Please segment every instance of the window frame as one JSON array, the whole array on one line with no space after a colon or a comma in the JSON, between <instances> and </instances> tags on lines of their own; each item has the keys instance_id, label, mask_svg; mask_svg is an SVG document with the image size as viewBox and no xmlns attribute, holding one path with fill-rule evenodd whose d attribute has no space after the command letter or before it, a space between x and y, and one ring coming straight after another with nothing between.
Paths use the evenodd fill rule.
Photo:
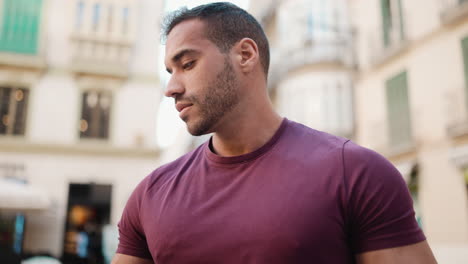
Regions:
<instances>
[{"instance_id":1,"label":"window frame","mask_svg":"<svg viewBox=\"0 0 468 264\"><path fill-rule=\"evenodd\" d=\"M113 112L114 108L113 106L115 98L115 95L112 90L106 89L84 89L80 91L80 109L78 119L78 128L77 126L78 139L81 141L98 141L105 142L110 141L112 134ZM95 108L96 107L99 107L100 103L101 95L106 93L109 98L109 105L107 121L107 130L104 137L101 137L100 134L101 127L100 126L100 121L95 120L96 116L98 117L98 120L101 119L102 115L101 113L97 114L95 113L91 115L95 118L90 122L87 120L88 131L91 124L97 125L98 123L99 127L97 128L92 128L96 135L86 136L82 130L82 121L85 120L84 116L85 104L85 100L84 96L89 93L96 93L98 96Z\"/></svg>"},{"instance_id":2,"label":"window frame","mask_svg":"<svg viewBox=\"0 0 468 264\"><path fill-rule=\"evenodd\" d=\"M392 34L395 30L398 30L399 36L398 41L402 41L405 39L404 22L402 0L380 0L381 14L382 31L382 35L383 47L387 48L395 44L396 39L393 39ZM394 28L398 26L398 29Z\"/></svg>"},{"instance_id":3,"label":"window frame","mask_svg":"<svg viewBox=\"0 0 468 264\"><path fill-rule=\"evenodd\" d=\"M386 103L388 131L388 141L391 148L398 148L403 146L407 146L413 143L413 131L411 113L411 109L408 76L408 72L404 70L394 75L393 75L385 81L385 87ZM404 127L407 129L404 134L400 134ZM398 86L398 81L405 85L402 86ZM395 101L394 98L398 99L400 95L399 101Z\"/></svg>"},{"instance_id":4,"label":"window frame","mask_svg":"<svg viewBox=\"0 0 468 264\"><path fill-rule=\"evenodd\" d=\"M15 84L7 83L0 84L0 89L11 89L10 93L8 105L7 115L10 117L13 112L13 121L9 121L7 126L6 124L6 129L5 133L0 133L0 137L24 137L27 135L28 127L28 122L30 114L30 105L31 89L26 85ZM22 94L25 102L22 117L22 133L15 133L17 122L18 104L16 99L15 101L15 93L18 90L22 90L27 91L26 95ZM0 116L0 122L4 123L3 122L3 116ZM3 94L0 92L0 96ZM0 104L1 106L1 99Z\"/></svg>"}]
</instances>

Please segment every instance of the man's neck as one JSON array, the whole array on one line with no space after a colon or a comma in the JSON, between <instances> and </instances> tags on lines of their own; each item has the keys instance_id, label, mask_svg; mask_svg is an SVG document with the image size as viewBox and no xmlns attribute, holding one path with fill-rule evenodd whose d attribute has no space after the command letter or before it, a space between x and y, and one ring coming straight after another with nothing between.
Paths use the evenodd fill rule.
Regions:
<instances>
[{"instance_id":1,"label":"man's neck","mask_svg":"<svg viewBox=\"0 0 468 264\"><path fill-rule=\"evenodd\" d=\"M223 124L223 128L217 131L213 134L212 145L213 151L220 156L236 156L246 154L254 151L268 142L273 136L280 126L283 118L281 117L271 109L267 109L266 113L252 112L257 114L247 114L231 120L227 119L226 124ZM244 113L249 113L249 111L244 111Z\"/></svg>"}]
</instances>

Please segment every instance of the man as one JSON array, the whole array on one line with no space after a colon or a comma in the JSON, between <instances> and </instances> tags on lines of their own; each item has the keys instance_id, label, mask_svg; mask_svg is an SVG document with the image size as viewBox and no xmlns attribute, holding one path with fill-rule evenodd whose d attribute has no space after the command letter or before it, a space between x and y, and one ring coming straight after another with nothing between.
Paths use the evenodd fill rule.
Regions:
<instances>
[{"instance_id":1,"label":"man","mask_svg":"<svg viewBox=\"0 0 468 264\"><path fill-rule=\"evenodd\" d=\"M165 34L167 38L165 63L171 78L167 86L166 96L175 98L175 104L191 135L213 134L210 140L193 151L172 162L157 169L140 183L129 199L119 224L120 242L113 264L184 263L220 263L225 264L256 263L266 264L307 263L345 264L350 263L368 264L372 263L425 264L436 263L423 234L415 221L411 198L402 177L388 161L374 152L356 145L350 141L317 131L281 117L274 111L267 94L267 77L269 62L268 42L261 27L253 17L243 10L229 3L214 3L190 9L179 10L167 19Z\"/></svg>"}]
</instances>

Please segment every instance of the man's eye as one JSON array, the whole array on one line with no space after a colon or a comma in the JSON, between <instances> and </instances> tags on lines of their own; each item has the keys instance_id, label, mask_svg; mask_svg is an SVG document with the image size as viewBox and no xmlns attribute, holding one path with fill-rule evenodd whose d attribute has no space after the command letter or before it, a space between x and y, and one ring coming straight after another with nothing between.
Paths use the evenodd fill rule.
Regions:
<instances>
[{"instance_id":1,"label":"man's eye","mask_svg":"<svg viewBox=\"0 0 468 264\"><path fill-rule=\"evenodd\" d=\"M195 61L191 61L182 65L184 66L182 68L185 70L189 69L193 66L194 62Z\"/></svg>"}]
</instances>

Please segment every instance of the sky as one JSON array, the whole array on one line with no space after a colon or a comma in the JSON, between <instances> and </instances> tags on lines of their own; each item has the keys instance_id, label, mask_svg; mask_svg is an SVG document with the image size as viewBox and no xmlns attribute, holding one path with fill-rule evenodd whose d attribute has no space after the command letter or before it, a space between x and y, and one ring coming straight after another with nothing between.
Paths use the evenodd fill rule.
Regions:
<instances>
[{"instance_id":1,"label":"sky","mask_svg":"<svg viewBox=\"0 0 468 264\"><path fill-rule=\"evenodd\" d=\"M174 101L172 98L163 97L163 98L160 104L157 116L157 129L156 134L158 146L161 148L166 148L171 146L176 140L179 135L180 137L180 131L186 129L185 123L179 118L178 113L175 108ZM218 1L200 0L165 0L165 12L170 12L184 6L191 8L199 5ZM166 71L163 61L165 48L162 44L160 48L159 65L161 78L164 88L170 76ZM231 2L246 10L248 7L249 0L234 0L226 2Z\"/></svg>"}]
</instances>

